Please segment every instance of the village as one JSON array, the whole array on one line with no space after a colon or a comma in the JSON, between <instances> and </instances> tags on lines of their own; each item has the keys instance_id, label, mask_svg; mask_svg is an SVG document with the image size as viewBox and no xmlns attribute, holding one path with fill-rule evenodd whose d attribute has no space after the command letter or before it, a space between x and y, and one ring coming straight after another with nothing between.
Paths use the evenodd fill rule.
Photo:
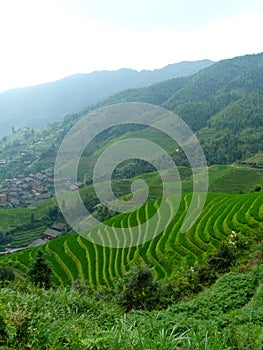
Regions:
<instances>
[{"instance_id":1,"label":"village","mask_svg":"<svg viewBox=\"0 0 263 350\"><path fill-rule=\"evenodd\" d=\"M51 170L47 169L35 174L36 175L31 174L27 176L21 174L13 178L4 180L2 185L0 185L0 208L25 207L37 205L42 203L53 196L54 191L53 178L53 174Z\"/></svg>"},{"instance_id":2,"label":"village","mask_svg":"<svg viewBox=\"0 0 263 350\"><path fill-rule=\"evenodd\" d=\"M54 172L50 169L44 169L37 173L28 175L20 174L14 177L3 180L0 185L0 210L12 208L24 208L37 206L43 203L55 195L54 180ZM39 246L62 235L66 225L64 222L59 222L55 221L51 226L46 228L37 239L28 244L16 247L9 244L6 245L6 249L0 253L2 255L13 253L28 248ZM60 178L58 183L62 184L66 192L78 190L83 186L83 182L78 182L74 183L70 178Z\"/></svg>"},{"instance_id":3,"label":"village","mask_svg":"<svg viewBox=\"0 0 263 350\"><path fill-rule=\"evenodd\" d=\"M22 174L17 176L10 179L5 179L0 186L0 209L9 208L13 208L35 206L40 204L44 202L53 196L54 196L54 175L52 169L44 169L36 174L24 175ZM77 190L83 186L82 182L73 183L69 178L64 178L66 179L62 179L66 185L67 191L73 191Z\"/></svg>"}]
</instances>

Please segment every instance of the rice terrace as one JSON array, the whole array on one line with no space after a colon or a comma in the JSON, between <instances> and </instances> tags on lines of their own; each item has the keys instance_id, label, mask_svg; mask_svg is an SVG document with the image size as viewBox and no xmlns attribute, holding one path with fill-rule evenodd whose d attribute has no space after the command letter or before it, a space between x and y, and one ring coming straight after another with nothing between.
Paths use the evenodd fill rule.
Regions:
<instances>
[{"instance_id":1,"label":"rice terrace","mask_svg":"<svg viewBox=\"0 0 263 350\"><path fill-rule=\"evenodd\" d=\"M263 350L263 52L221 60L186 61L151 71L118 70L81 74L52 83L0 93L0 122L15 121L0 141L0 348L4 350L41 350L56 349L85 350ZM22 124L20 119L27 118L28 123Z\"/></svg>"},{"instance_id":2,"label":"rice terrace","mask_svg":"<svg viewBox=\"0 0 263 350\"><path fill-rule=\"evenodd\" d=\"M54 282L59 285L69 285L76 280L80 280L94 287L105 286L112 287L115 279L122 276L128 269L141 264L151 266L154 276L159 279L172 277L175 268L191 265L196 261L202 261L204 254L213 252L220 246L220 242L228 239L232 232L240 233L245 237L262 228L263 208L263 197L262 193L232 195L228 194L210 193L201 216L192 228L185 234L181 233L179 229L187 209L187 204L190 199L190 194L184 196L177 215L169 226L162 234L151 241L138 247L124 248L115 249L93 244L79 235L74 234L51 241L42 247L46 253L54 274ZM128 227L138 220L147 220L158 205L158 201L153 201L148 203L137 212L119 215L108 221L107 225L122 227ZM12 256L7 256L1 259L19 263L26 270L32 261L35 257L36 249L30 250L28 249ZM168 203L177 199L168 197ZM100 235L107 235L104 230Z\"/></svg>"}]
</instances>

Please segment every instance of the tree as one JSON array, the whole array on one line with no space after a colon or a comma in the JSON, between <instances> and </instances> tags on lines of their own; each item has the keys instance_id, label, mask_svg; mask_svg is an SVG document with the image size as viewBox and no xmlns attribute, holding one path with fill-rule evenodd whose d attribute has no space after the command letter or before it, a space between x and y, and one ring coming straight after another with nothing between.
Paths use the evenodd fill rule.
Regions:
<instances>
[{"instance_id":1,"label":"tree","mask_svg":"<svg viewBox=\"0 0 263 350\"><path fill-rule=\"evenodd\" d=\"M212 267L216 272L223 273L224 273L228 271L235 260L235 254L233 248L227 245L223 242L220 246L216 253L215 253L208 258L208 265Z\"/></svg>"},{"instance_id":2,"label":"tree","mask_svg":"<svg viewBox=\"0 0 263 350\"><path fill-rule=\"evenodd\" d=\"M6 323L2 314L0 314L0 345L4 345L5 342L8 336L6 328Z\"/></svg>"},{"instance_id":3,"label":"tree","mask_svg":"<svg viewBox=\"0 0 263 350\"><path fill-rule=\"evenodd\" d=\"M31 280L34 284L38 285L43 288L50 288L51 286L51 274L52 272L50 267L46 261L43 254L42 250L38 250L36 254L36 259L32 267L29 272L29 276Z\"/></svg>"},{"instance_id":4,"label":"tree","mask_svg":"<svg viewBox=\"0 0 263 350\"><path fill-rule=\"evenodd\" d=\"M254 192L260 192L261 190L261 186L260 185L256 185L254 189Z\"/></svg>"},{"instance_id":5,"label":"tree","mask_svg":"<svg viewBox=\"0 0 263 350\"><path fill-rule=\"evenodd\" d=\"M153 279L151 271L149 267L144 268L140 267L137 267L126 274L120 282L122 286L122 290L118 298L118 303L128 312L133 309L146 309L150 310L155 308L159 306L160 300L160 293L158 283Z\"/></svg>"},{"instance_id":6,"label":"tree","mask_svg":"<svg viewBox=\"0 0 263 350\"><path fill-rule=\"evenodd\" d=\"M9 267L4 265L0 265L0 281L9 281L14 280L15 277L13 269Z\"/></svg>"},{"instance_id":7,"label":"tree","mask_svg":"<svg viewBox=\"0 0 263 350\"><path fill-rule=\"evenodd\" d=\"M34 213L31 213L30 220L31 223L34 223L35 221L35 217Z\"/></svg>"},{"instance_id":8,"label":"tree","mask_svg":"<svg viewBox=\"0 0 263 350\"><path fill-rule=\"evenodd\" d=\"M47 211L47 214L51 221L54 222L60 215L60 211L58 206L55 206L51 208Z\"/></svg>"}]
</instances>

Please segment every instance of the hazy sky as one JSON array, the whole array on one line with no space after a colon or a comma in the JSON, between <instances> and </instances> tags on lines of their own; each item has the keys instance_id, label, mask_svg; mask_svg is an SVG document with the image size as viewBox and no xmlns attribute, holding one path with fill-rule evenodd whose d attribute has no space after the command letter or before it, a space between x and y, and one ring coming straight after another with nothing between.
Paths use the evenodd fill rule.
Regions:
<instances>
[{"instance_id":1,"label":"hazy sky","mask_svg":"<svg viewBox=\"0 0 263 350\"><path fill-rule=\"evenodd\" d=\"M107 69L111 70L125 67L139 70L160 68L168 64L186 60L194 60L206 58L217 60L250 53L258 53L263 51L262 37L263 31L263 0L257 0L65 0L0 0L0 91L16 87L38 84L59 79L72 74Z\"/></svg>"}]
</instances>

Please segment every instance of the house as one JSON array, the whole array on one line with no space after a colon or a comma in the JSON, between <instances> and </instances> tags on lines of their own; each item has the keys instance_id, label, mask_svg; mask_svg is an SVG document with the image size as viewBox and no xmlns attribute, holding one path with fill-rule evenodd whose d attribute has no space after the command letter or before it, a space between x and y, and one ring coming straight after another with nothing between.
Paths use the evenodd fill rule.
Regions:
<instances>
[{"instance_id":1,"label":"house","mask_svg":"<svg viewBox=\"0 0 263 350\"><path fill-rule=\"evenodd\" d=\"M36 198L37 200L41 200L43 201L47 200L52 197L52 194L48 192L49 193L45 193L39 194Z\"/></svg>"},{"instance_id":2,"label":"house","mask_svg":"<svg viewBox=\"0 0 263 350\"><path fill-rule=\"evenodd\" d=\"M64 228L66 225L64 223L58 222L56 223L54 223L51 228L54 230L55 230L59 232L61 232Z\"/></svg>"},{"instance_id":3,"label":"house","mask_svg":"<svg viewBox=\"0 0 263 350\"><path fill-rule=\"evenodd\" d=\"M69 190L72 191L78 190L78 186L74 184L73 184L69 186Z\"/></svg>"},{"instance_id":4,"label":"house","mask_svg":"<svg viewBox=\"0 0 263 350\"><path fill-rule=\"evenodd\" d=\"M20 205L20 201L16 198L10 198L9 201L14 207L18 207Z\"/></svg>"},{"instance_id":5,"label":"house","mask_svg":"<svg viewBox=\"0 0 263 350\"><path fill-rule=\"evenodd\" d=\"M0 196L0 206L5 206L6 204L7 197L5 193L1 193Z\"/></svg>"},{"instance_id":6,"label":"house","mask_svg":"<svg viewBox=\"0 0 263 350\"><path fill-rule=\"evenodd\" d=\"M37 190L42 187L41 182L39 181L34 181L32 184L32 189Z\"/></svg>"},{"instance_id":7,"label":"house","mask_svg":"<svg viewBox=\"0 0 263 350\"><path fill-rule=\"evenodd\" d=\"M53 229L46 229L46 231L44 231L42 235L43 239L51 240L56 238L59 237L60 233L57 231Z\"/></svg>"},{"instance_id":8,"label":"house","mask_svg":"<svg viewBox=\"0 0 263 350\"><path fill-rule=\"evenodd\" d=\"M82 188L84 185L84 183L79 181L76 183L76 184L78 188Z\"/></svg>"},{"instance_id":9,"label":"house","mask_svg":"<svg viewBox=\"0 0 263 350\"><path fill-rule=\"evenodd\" d=\"M33 180L34 179L30 176L29 176L24 179L26 183L32 182Z\"/></svg>"},{"instance_id":10,"label":"house","mask_svg":"<svg viewBox=\"0 0 263 350\"><path fill-rule=\"evenodd\" d=\"M37 173L35 176L39 181L43 181L45 179L45 175L41 173Z\"/></svg>"},{"instance_id":11,"label":"house","mask_svg":"<svg viewBox=\"0 0 263 350\"><path fill-rule=\"evenodd\" d=\"M18 192L14 191L10 191L8 194L9 198L18 198L19 194L18 196Z\"/></svg>"}]
</instances>

